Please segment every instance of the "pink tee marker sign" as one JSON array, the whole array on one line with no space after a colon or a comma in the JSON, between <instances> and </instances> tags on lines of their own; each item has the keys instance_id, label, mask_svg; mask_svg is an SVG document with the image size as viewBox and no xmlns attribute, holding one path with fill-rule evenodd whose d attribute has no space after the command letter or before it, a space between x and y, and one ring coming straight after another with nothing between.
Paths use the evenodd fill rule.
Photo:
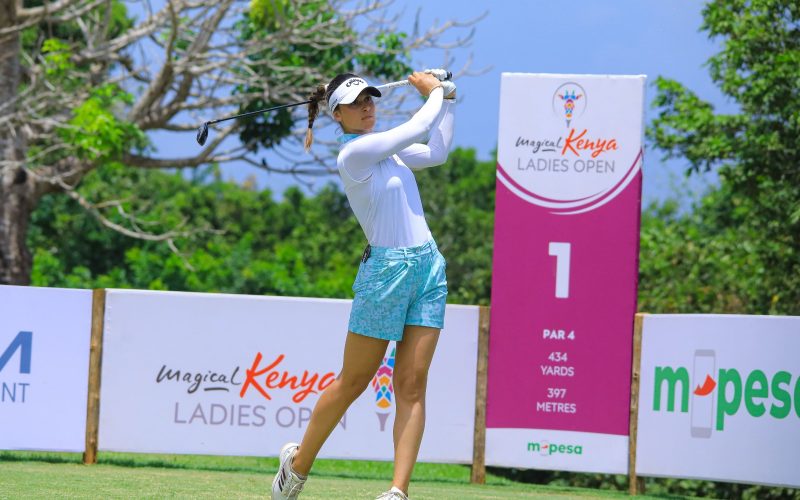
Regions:
<instances>
[{"instance_id":1,"label":"pink tee marker sign","mask_svg":"<svg viewBox=\"0 0 800 500\"><path fill-rule=\"evenodd\" d=\"M610 473L627 472L629 405L633 320L636 309L640 218L644 76L544 75L504 73L501 84L487 408L487 465Z\"/></svg>"}]
</instances>

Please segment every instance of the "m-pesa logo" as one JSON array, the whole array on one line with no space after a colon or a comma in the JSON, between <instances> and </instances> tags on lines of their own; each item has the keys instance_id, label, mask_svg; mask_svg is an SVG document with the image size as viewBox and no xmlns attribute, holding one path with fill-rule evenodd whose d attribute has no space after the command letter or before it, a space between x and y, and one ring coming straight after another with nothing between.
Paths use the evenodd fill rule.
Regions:
<instances>
[{"instance_id":1,"label":"m-pesa logo","mask_svg":"<svg viewBox=\"0 0 800 500\"><path fill-rule=\"evenodd\" d=\"M676 412L676 402L680 413L690 413L691 436L701 438L711 437L712 430L724 431L726 417L733 417L741 411L754 418L767 418L782 419L795 417L800 418L800 378L787 371L780 370L772 373L758 368L747 373L733 368L716 368L716 353L712 350L696 350L694 356L691 381L689 369L685 367L656 366L654 376L653 411Z\"/></svg>"},{"instance_id":2,"label":"m-pesa logo","mask_svg":"<svg viewBox=\"0 0 800 500\"><path fill-rule=\"evenodd\" d=\"M583 445L577 444L552 443L548 441L542 441L538 442L527 442L527 452L537 453L543 456L550 456L556 454L583 455Z\"/></svg>"}]
</instances>

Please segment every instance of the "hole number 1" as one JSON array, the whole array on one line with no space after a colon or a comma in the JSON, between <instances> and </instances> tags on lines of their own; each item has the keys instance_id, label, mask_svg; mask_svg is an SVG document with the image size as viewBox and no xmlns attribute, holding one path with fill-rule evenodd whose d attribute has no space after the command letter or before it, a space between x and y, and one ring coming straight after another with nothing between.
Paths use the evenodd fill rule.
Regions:
<instances>
[{"instance_id":1,"label":"hole number 1","mask_svg":"<svg viewBox=\"0 0 800 500\"><path fill-rule=\"evenodd\" d=\"M569 298L569 292L570 259L571 251L571 244L563 242L549 242L549 256L556 256L556 271L555 298Z\"/></svg>"}]
</instances>

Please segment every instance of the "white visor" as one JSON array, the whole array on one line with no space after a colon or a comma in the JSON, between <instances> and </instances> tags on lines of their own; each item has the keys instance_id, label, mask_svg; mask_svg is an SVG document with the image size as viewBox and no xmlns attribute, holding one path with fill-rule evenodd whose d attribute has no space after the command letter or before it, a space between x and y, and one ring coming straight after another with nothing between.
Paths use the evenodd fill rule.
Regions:
<instances>
[{"instance_id":1,"label":"white visor","mask_svg":"<svg viewBox=\"0 0 800 500\"><path fill-rule=\"evenodd\" d=\"M357 77L352 77L340 84L332 94L328 101L328 109L331 115L338 105L343 104L349 104L355 101L360 94L365 91L375 97L381 97L381 92L375 87L368 84L364 79Z\"/></svg>"}]
</instances>

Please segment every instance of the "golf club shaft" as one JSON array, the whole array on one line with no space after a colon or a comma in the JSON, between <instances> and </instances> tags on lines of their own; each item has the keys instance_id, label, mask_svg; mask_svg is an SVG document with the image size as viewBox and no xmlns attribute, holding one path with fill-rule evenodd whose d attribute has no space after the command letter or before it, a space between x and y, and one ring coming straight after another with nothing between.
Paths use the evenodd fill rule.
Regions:
<instances>
[{"instance_id":1,"label":"golf club shaft","mask_svg":"<svg viewBox=\"0 0 800 500\"><path fill-rule=\"evenodd\" d=\"M307 100L305 101L281 105L270 108L253 111L235 115L229 117L213 120L206 122L208 124L212 124L233 119L264 113L275 110L307 104L312 101Z\"/></svg>"},{"instance_id":2,"label":"golf club shaft","mask_svg":"<svg viewBox=\"0 0 800 500\"><path fill-rule=\"evenodd\" d=\"M254 111L250 111L236 115L229 116L224 118L219 118L205 122L207 126L212 124L249 116L258 115L285 108L290 108L294 106L301 106L310 102L312 102L309 99L308 101L296 102L289 104L283 104L270 108L262 109L258 109ZM403 87L407 85L412 85L406 80L401 80L385 84L375 87L379 90L387 90L399 87Z\"/></svg>"},{"instance_id":3,"label":"golf club shaft","mask_svg":"<svg viewBox=\"0 0 800 500\"><path fill-rule=\"evenodd\" d=\"M377 86L375 87L381 91L389 90L395 88L405 86L410 86L410 82L407 80L402 80L400 81L392 82Z\"/></svg>"},{"instance_id":4,"label":"golf club shaft","mask_svg":"<svg viewBox=\"0 0 800 500\"><path fill-rule=\"evenodd\" d=\"M225 121L264 113L276 110L307 104L312 100L307 100L301 102L286 104L264 109L257 110L205 122L198 128L197 135L197 141L201 146L204 145L208 136L209 125ZM432 74L441 81L449 80L453 77L450 72L443 69L430 69L425 72ZM375 87L380 90L387 90L398 87L411 85L408 80L402 80Z\"/></svg>"},{"instance_id":5,"label":"golf club shaft","mask_svg":"<svg viewBox=\"0 0 800 500\"><path fill-rule=\"evenodd\" d=\"M229 120L253 115L290 107L302 105L311 102L309 99L301 102L286 104L273 107L235 115L229 117L208 121L207 124L213 124ZM386 90L398 87L410 85L409 80L402 80L381 85L376 87L380 90ZM441 69L428 70L440 80L448 80L452 77L448 71Z\"/></svg>"},{"instance_id":6,"label":"golf club shaft","mask_svg":"<svg viewBox=\"0 0 800 500\"><path fill-rule=\"evenodd\" d=\"M402 80L398 81L392 82L377 86L376 87L377 89L382 91L391 89L403 86L411 85L408 80ZM428 71L441 81L448 80L452 79L452 74L444 69L434 69Z\"/></svg>"}]
</instances>

